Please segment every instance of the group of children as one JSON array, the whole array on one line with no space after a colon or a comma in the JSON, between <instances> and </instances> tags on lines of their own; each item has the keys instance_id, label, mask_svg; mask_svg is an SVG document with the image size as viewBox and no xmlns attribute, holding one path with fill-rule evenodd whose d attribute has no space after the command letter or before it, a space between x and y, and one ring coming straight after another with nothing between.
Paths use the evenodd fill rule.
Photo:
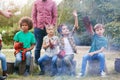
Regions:
<instances>
[{"instance_id":1,"label":"group of children","mask_svg":"<svg viewBox=\"0 0 120 80\"><path fill-rule=\"evenodd\" d=\"M63 61L66 66L67 66L69 71L70 71L69 75L73 75L73 70L72 66L73 66L74 53L76 53L76 48L73 37L73 33L74 33L77 28L78 30L78 22L77 13L75 10L73 13L75 19L75 23L73 28L72 31L69 31L68 26L64 25L66 24L59 25L57 29L59 34L60 34L60 39L59 37L55 35L55 29L53 25L47 25L46 28L47 35L43 38L43 43L42 48L45 49L44 55L42 56L38 59L38 63L40 67L41 71L40 71L39 75L44 75L45 73L45 66L43 63L47 61L51 61L51 76L57 75L56 74L56 72L61 73L62 69L61 69ZM19 23L21 30L15 34L14 38L15 58L16 59L15 62L14 66L15 68L15 73L18 73L18 68L21 61L25 61L26 62L26 66L24 75L27 76L30 74L30 67L31 51L34 48L36 41L33 34L28 30L32 29L33 24L31 19L27 17L22 17ZM103 36L104 30L104 26L101 24L96 24L92 33L93 37L92 39L92 43L90 51L85 55L83 56L82 63L81 71L77 77L84 76L85 76L85 72L86 66L88 60L97 59L99 59L100 63L100 72L101 76L102 76L106 75L102 73L106 73L104 71L105 59L103 51L107 46L107 42L106 38ZM4 72L7 70L6 65L2 65L3 69L3 74L4 76ZM1 56L3 55L0 52L0 59L2 60ZM4 64L4 63L5 62L1 63ZM6 73L5 75L7 76Z\"/></svg>"},{"instance_id":2,"label":"group of children","mask_svg":"<svg viewBox=\"0 0 120 80\"><path fill-rule=\"evenodd\" d=\"M76 11L75 11L74 10L73 14L75 18L75 24L73 29L71 33L66 25L60 25L58 28L58 33L59 33L61 37L60 39L56 36L55 35L54 30L54 26L50 25L51 26L46 27L47 35L44 37L43 42L43 47L45 50L45 52L43 56L38 59L38 63L40 66L41 71L39 75L43 75L45 72L44 65L42 64L46 61L52 60L51 61L52 69L51 76L54 76L58 70L58 73L61 73L61 69L58 68L63 66L61 66L63 61L64 61L64 63L68 66L70 71L71 71L70 73L72 76L72 61L74 57L74 52L76 51L76 47L74 43L73 36L72 36L76 28L77 30L78 26L77 13Z\"/></svg>"}]
</instances>

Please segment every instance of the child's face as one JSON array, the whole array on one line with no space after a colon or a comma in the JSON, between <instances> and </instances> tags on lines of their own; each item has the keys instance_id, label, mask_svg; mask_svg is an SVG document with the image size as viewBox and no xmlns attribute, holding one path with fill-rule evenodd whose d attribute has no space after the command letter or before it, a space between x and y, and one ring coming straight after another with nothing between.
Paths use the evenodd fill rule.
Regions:
<instances>
[{"instance_id":1,"label":"child's face","mask_svg":"<svg viewBox=\"0 0 120 80\"><path fill-rule=\"evenodd\" d=\"M27 32L29 27L28 28L28 24L24 22L25 23L22 23L21 29L22 27L23 32Z\"/></svg>"},{"instance_id":2,"label":"child's face","mask_svg":"<svg viewBox=\"0 0 120 80\"><path fill-rule=\"evenodd\" d=\"M104 30L104 28L100 27L95 29L96 34L100 35L98 36L103 36Z\"/></svg>"},{"instance_id":3,"label":"child's face","mask_svg":"<svg viewBox=\"0 0 120 80\"><path fill-rule=\"evenodd\" d=\"M62 35L68 35L70 31L69 30L67 26L62 26Z\"/></svg>"},{"instance_id":4,"label":"child's face","mask_svg":"<svg viewBox=\"0 0 120 80\"><path fill-rule=\"evenodd\" d=\"M54 27L50 26L51 27L47 27L46 30L47 34L50 35L54 35Z\"/></svg>"}]
</instances>

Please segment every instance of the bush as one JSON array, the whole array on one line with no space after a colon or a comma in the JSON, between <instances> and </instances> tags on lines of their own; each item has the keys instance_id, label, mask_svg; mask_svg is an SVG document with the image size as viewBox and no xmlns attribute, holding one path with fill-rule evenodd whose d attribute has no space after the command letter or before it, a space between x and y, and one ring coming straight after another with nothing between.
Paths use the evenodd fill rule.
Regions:
<instances>
[{"instance_id":1,"label":"bush","mask_svg":"<svg viewBox=\"0 0 120 80\"><path fill-rule=\"evenodd\" d=\"M80 45L89 46L91 45L91 34L90 36L87 32L83 32L83 33L80 34L82 35L78 35L80 41Z\"/></svg>"},{"instance_id":2,"label":"bush","mask_svg":"<svg viewBox=\"0 0 120 80\"><path fill-rule=\"evenodd\" d=\"M18 29L11 27L13 28L8 31L9 30L4 31L6 32L2 34L2 38L3 44L4 45L3 48L12 48L14 40L13 42L13 38L15 34L19 29ZM8 25L8 27L9 27L9 26Z\"/></svg>"},{"instance_id":3,"label":"bush","mask_svg":"<svg viewBox=\"0 0 120 80\"><path fill-rule=\"evenodd\" d=\"M120 34L119 36L120 32L120 21L113 21L113 22L106 24L106 32L105 33L108 38L110 48L113 49L120 50Z\"/></svg>"}]
</instances>

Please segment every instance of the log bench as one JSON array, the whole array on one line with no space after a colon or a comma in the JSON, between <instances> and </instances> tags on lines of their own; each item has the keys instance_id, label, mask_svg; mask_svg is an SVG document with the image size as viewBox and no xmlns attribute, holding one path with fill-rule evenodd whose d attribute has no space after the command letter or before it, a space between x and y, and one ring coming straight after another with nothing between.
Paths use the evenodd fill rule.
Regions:
<instances>
[{"instance_id":1,"label":"log bench","mask_svg":"<svg viewBox=\"0 0 120 80\"><path fill-rule=\"evenodd\" d=\"M50 75L51 71L51 66L52 68L51 64L51 60L47 61L43 63L44 64L45 72L46 75ZM70 72L67 66L63 63L62 66L62 73L60 74L65 75L69 75ZM73 60L73 65L72 63L73 66L72 67L74 76L76 73L76 62L77 61Z\"/></svg>"},{"instance_id":2,"label":"log bench","mask_svg":"<svg viewBox=\"0 0 120 80\"><path fill-rule=\"evenodd\" d=\"M50 75L52 71L51 72L52 65L51 67L52 63L51 65L51 60L43 62L44 68L45 69L45 73L46 75Z\"/></svg>"},{"instance_id":3,"label":"log bench","mask_svg":"<svg viewBox=\"0 0 120 80\"><path fill-rule=\"evenodd\" d=\"M114 67L115 71L120 73L120 58L115 58Z\"/></svg>"},{"instance_id":4,"label":"log bench","mask_svg":"<svg viewBox=\"0 0 120 80\"><path fill-rule=\"evenodd\" d=\"M7 73L9 74L13 74L14 70L14 62L7 62ZM24 61L20 63L19 68L18 74L22 75L23 73L24 75L25 65L26 67L25 63L27 62ZM31 57L31 62L30 69L30 73L34 72L33 71L34 66L33 65L33 57Z\"/></svg>"},{"instance_id":5,"label":"log bench","mask_svg":"<svg viewBox=\"0 0 120 80\"><path fill-rule=\"evenodd\" d=\"M70 71L67 66L67 64L66 66L63 62L62 70L62 74L65 74L70 75ZM73 70L72 74L75 75L76 75L76 61L74 59L72 63L72 70L73 68L72 72Z\"/></svg>"},{"instance_id":6,"label":"log bench","mask_svg":"<svg viewBox=\"0 0 120 80\"><path fill-rule=\"evenodd\" d=\"M100 75L100 64L99 60L90 60L92 61L88 61L87 71L87 75ZM106 74L108 74L107 67L106 68L106 64L105 62L105 67L104 72L105 70Z\"/></svg>"}]
</instances>

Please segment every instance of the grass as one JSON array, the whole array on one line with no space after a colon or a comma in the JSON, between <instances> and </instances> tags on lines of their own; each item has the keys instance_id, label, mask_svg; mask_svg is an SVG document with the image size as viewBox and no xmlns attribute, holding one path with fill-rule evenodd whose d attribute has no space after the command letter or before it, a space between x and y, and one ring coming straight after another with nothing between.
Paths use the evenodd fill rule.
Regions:
<instances>
[{"instance_id":1,"label":"grass","mask_svg":"<svg viewBox=\"0 0 120 80\"><path fill-rule=\"evenodd\" d=\"M30 76L26 77L19 75L19 76L17 75L9 74L9 78L8 76L7 80L119 80L120 78L120 73L118 73L114 70L114 66L115 58L119 58L120 54L120 52L118 51L108 50L106 51L105 52L106 60L106 64L108 72L108 73L107 77L101 78L103 77L97 76L92 76L88 75L82 78L78 79L74 77L66 76L60 76L50 77L49 75L39 76L37 75L39 71L35 72L37 73L32 73ZM75 58L74 58L77 62L76 70L77 74L80 70L82 58L83 55L88 52L89 48L90 47L82 46L80 47L78 47L78 51L76 52L79 54L75 54ZM14 55L13 54L13 50L3 49L2 52L6 55L7 59L7 61L14 61L15 59Z\"/></svg>"}]
</instances>

